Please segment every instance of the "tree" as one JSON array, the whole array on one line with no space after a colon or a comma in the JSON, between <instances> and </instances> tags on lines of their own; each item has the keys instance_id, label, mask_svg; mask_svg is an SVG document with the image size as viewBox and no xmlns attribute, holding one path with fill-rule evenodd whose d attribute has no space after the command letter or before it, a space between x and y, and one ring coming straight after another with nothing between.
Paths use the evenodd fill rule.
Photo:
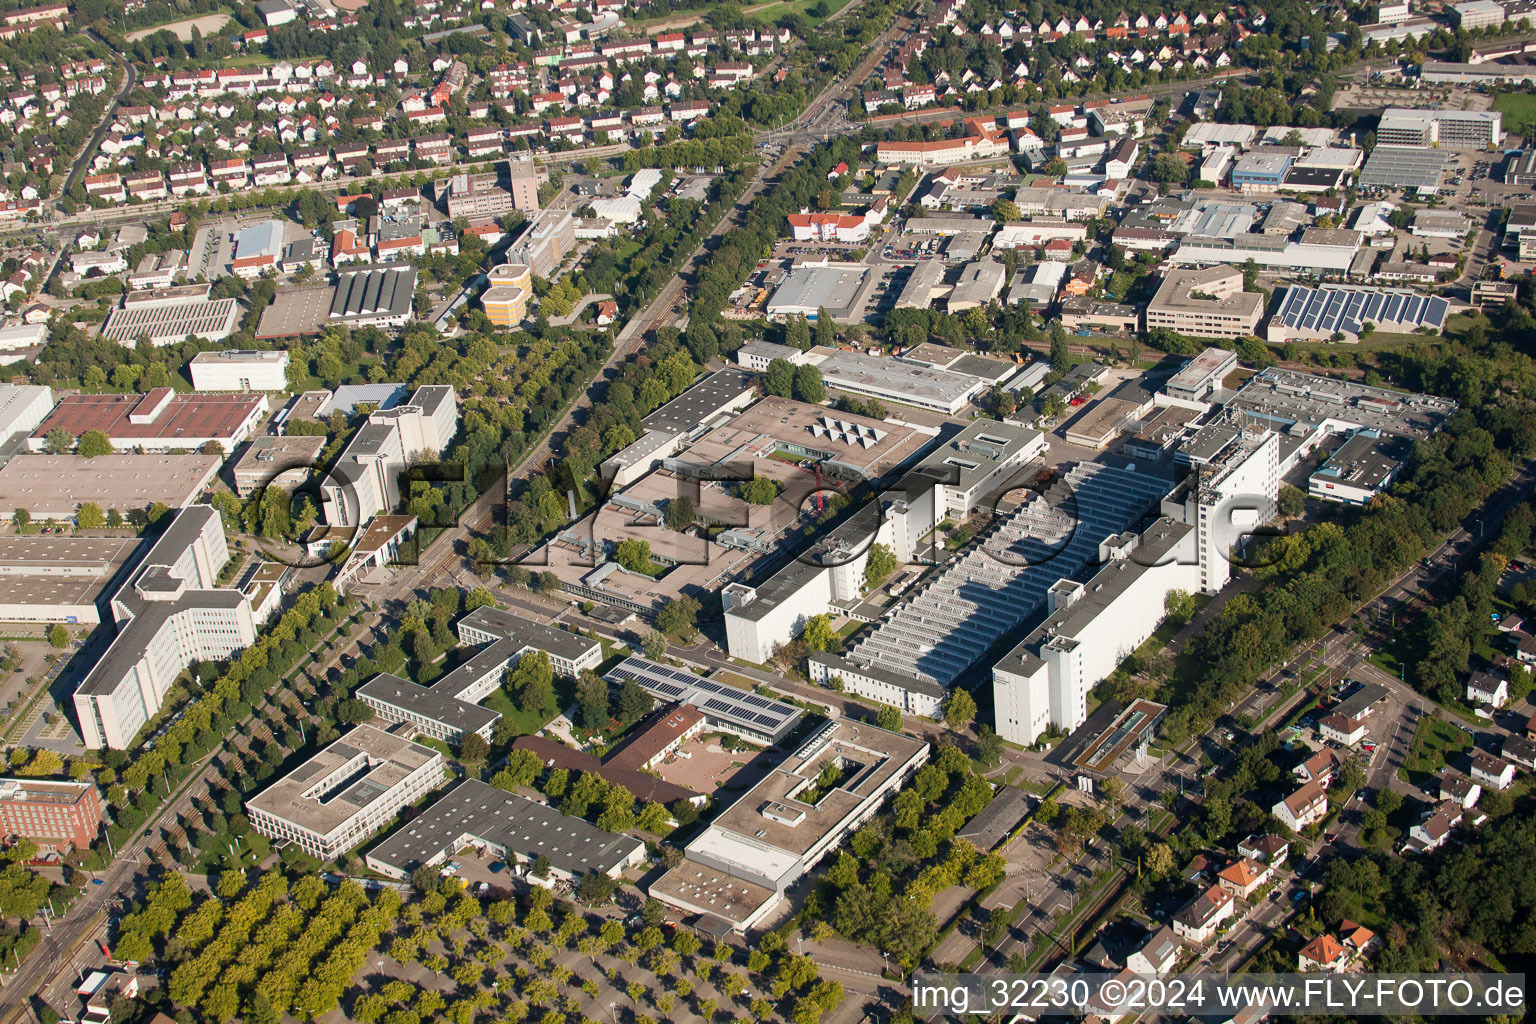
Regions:
<instances>
[{"instance_id":1,"label":"tree","mask_svg":"<svg viewBox=\"0 0 1536 1024\"><path fill-rule=\"evenodd\" d=\"M600 730L608 726L610 717L609 704L609 688L607 682L596 673L590 670L582 670L577 682L576 697L581 713L581 724L588 730Z\"/></svg>"},{"instance_id":2,"label":"tree","mask_svg":"<svg viewBox=\"0 0 1536 1024\"><path fill-rule=\"evenodd\" d=\"M1175 863L1173 852L1167 843L1159 843L1152 846L1147 852L1144 863L1145 870L1156 878L1166 877L1174 871Z\"/></svg>"},{"instance_id":3,"label":"tree","mask_svg":"<svg viewBox=\"0 0 1536 1024\"><path fill-rule=\"evenodd\" d=\"M902 715L900 709L892 705L881 705L876 712L876 725L880 728L892 731L900 731L902 727Z\"/></svg>"},{"instance_id":4,"label":"tree","mask_svg":"<svg viewBox=\"0 0 1536 1024\"><path fill-rule=\"evenodd\" d=\"M794 397L809 404L820 404L825 398L825 388L821 372L816 366L807 364L796 367L794 373Z\"/></svg>"},{"instance_id":5,"label":"tree","mask_svg":"<svg viewBox=\"0 0 1536 1024\"><path fill-rule=\"evenodd\" d=\"M651 630L642 636L641 641L642 650L647 658L654 660L659 660L666 655L669 643L666 635L657 630Z\"/></svg>"},{"instance_id":6,"label":"tree","mask_svg":"<svg viewBox=\"0 0 1536 1024\"><path fill-rule=\"evenodd\" d=\"M763 506L772 504L780 493L778 484L773 478L766 476L756 476L742 485L741 492L742 499L751 504Z\"/></svg>"},{"instance_id":7,"label":"tree","mask_svg":"<svg viewBox=\"0 0 1536 1024\"><path fill-rule=\"evenodd\" d=\"M983 724L978 727L977 760L982 764L989 767L995 766L1002 761L1004 746L1003 741L990 726Z\"/></svg>"},{"instance_id":8,"label":"tree","mask_svg":"<svg viewBox=\"0 0 1536 1024\"><path fill-rule=\"evenodd\" d=\"M942 708L945 723L953 730L962 730L973 721L978 710L976 702L970 693L962 687L956 686L943 701Z\"/></svg>"},{"instance_id":9,"label":"tree","mask_svg":"<svg viewBox=\"0 0 1536 1024\"><path fill-rule=\"evenodd\" d=\"M812 651L822 652L830 650L836 645L838 638L836 632L832 629L829 616L825 614L819 614L808 619L804 627L802 637L808 649Z\"/></svg>"},{"instance_id":10,"label":"tree","mask_svg":"<svg viewBox=\"0 0 1536 1024\"><path fill-rule=\"evenodd\" d=\"M55 624L48 629L47 638L50 645L55 648L61 649L67 646L69 642L69 634L66 628L61 624Z\"/></svg>"},{"instance_id":11,"label":"tree","mask_svg":"<svg viewBox=\"0 0 1536 1024\"><path fill-rule=\"evenodd\" d=\"M465 597L465 611L470 612L482 607L494 607L496 603L495 599L489 590L484 587L474 587Z\"/></svg>"},{"instance_id":12,"label":"tree","mask_svg":"<svg viewBox=\"0 0 1536 1024\"><path fill-rule=\"evenodd\" d=\"M657 628L668 634L692 633L696 626L697 615L701 609L699 602L692 597L686 595L666 604L657 615Z\"/></svg>"},{"instance_id":13,"label":"tree","mask_svg":"<svg viewBox=\"0 0 1536 1024\"><path fill-rule=\"evenodd\" d=\"M1071 368L1072 364L1066 335L1059 322L1051 324L1050 359L1053 370L1064 373Z\"/></svg>"},{"instance_id":14,"label":"tree","mask_svg":"<svg viewBox=\"0 0 1536 1024\"><path fill-rule=\"evenodd\" d=\"M1278 511L1282 517L1291 518L1301 515L1305 508L1306 493L1295 486L1287 484L1281 486L1278 498Z\"/></svg>"},{"instance_id":15,"label":"tree","mask_svg":"<svg viewBox=\"0 0 1536 1024\"><path fill-rule=\"evenodd\" d=\"M819 307L815 327L815 341L816 345L829 348L835 347L836 339L836 331L834 322L824 307Z\"/></svg>"},{"instance_id":16,"label":"tree","mask_svg":"<svg viewBox=\"0 0 1536 1024\"><path fill-rule=\"evenodd\" d=\"M103 430L93 429L84 432L80 437L77 444L76 453L85 458L92 458L112 454L114 450L109 437Z\"/></svg>"},{"instance_id":17,"label":"tree","mask_svg":"<svg viewBox=\"0 0 1536 1024\"><path fill-rule=\"evenodd\" d=\"M653 568L650 542L637 538L625 538L616 546L615 559L619 565L634 572L649 573Z\"/></svg>"},{"instance_id":18,"label":"tree","mask_svg":"<svg viewBox=\"0 0 1536 1024\"><path fill-rule=\"evenodd\" d=\"M696 512L693 502L687 496L680 496L670 499L664 511L664 522L667 528L675 532L682 532L695 524Z\"/></svg>"},{"instance_id":19,"label":"tree","mask_svg":"<svg viewBox=\"0 0 1536 1024\"><path fill-rule=\"evenodd\" d=\"M25 508L15 508L13 512L11 519L13 526L18 534L25 531L31 521L30 513Z\"/></svg>"},{"instance_id":20,"label":"tree","mask_svg":"<svg viewBox=\"0 0 1536 1024\"><path fill-rule=\"evenodd\" d=\"M1165 611L1168 617L1178 622L1187 622L1194 614L1196 602L1194 597L1187 592L1180 589L1174 589L1169 591L1165 597Z\"/></svg>"},{"instance_id":21,"label":"tree","mask_svg":"<svg viewBox=\"0 0 1536 1024\"><path fill-rule=\"evenodd\" d=\"M535 650L525 654L520 658L510 674L512 686L518 697L518 707L527 714L543 714L553 707L553 671L547 652Z\"/></svg>"},{"instance_id":22,"label":"tree","mask_svg":"<svg viewBox=\"0 0 1536 1024\"><path fill-rule=\"evenodd\" d=\"M105 514L99 505L93 502L84 502L77 508L76 519L77 526L83 529L99 529L105 525Z\"/></svg>"},{"instance_id":23,"label":"tree","mask_svg":"<svg viewBox=\"0 0 1536 1024\"><path fill-rule=\"evenodd\" d=\"M47 432L44 439L44 453L54 455L62 455L67 454L73 449L75 442L74 436L67 430L61 427L56 427Z\"/></svg>"},{"instance_id":24,"label":"tree","mask_svg":"<svg viewBox=\"0 0 1536 1024\"><path fill-rule=\"evenodd\" d=\"M459 758L465 763L474 765L483 764L488 759L490 751L488 741L478 733L470 732L465 736L460 745Z\"/></svg>"},{"instance_id":25,"label":"tree","mask_svg":"<svg viewBox=\"0 0 1536 1024\"><path fill-rule=\"evenodd\" d=\"M871 546L867 557L864 577L866 590L872 590L889 578L899 565L893 550L888 545L877 543Z\"/></svg>"},{"instance_id":26,"label":"tree","mask_svg":"<svg viewBox=\"0 0 1536 1024\"><path fill-rule=\"evenodd\" d=\"M1009 221L1018 221L1021 217L1021 212L1017 204L1012 199L999 198L991 204L990 210L995 220L1002 222Z\"/></svg>"},{"instance_id":27,"label":"tree","mask_svg":"<svg viewBox=\"0 0 1536 1024\"><path fill-rule=\"evenodd\" d=\"M1190 165L1174 153L1164 152L1154 157L1151 174L1152 180L1162 183L1171 184L1182 184L1188 180L1190 173Z\"/></svg>"},{"instance_id":28,"label":"tree","mask_svg":"<svg viewBox=\"0 0 1536 1024\"><path fill-rule=\"evenodd\" d=\"M654 698L632 678L626 678L620 686L618 697L618 712L620 720L626 725L632 724L648 714L654 706Z\"/></svg>"},{"instance_id":29,"label":"tree","mask_svg":"<svg viewBox=\"0 0 1536 1024\"><path fill-rule=\"evenodd\" d=\"M611 901L619 886L618 881L598 872L589 872L583 876L577 891L578 898L584 903L590 906L605 906Z\"/></svg>"},{"instance_id":30,"label":"tree","mask_svg":"<svg viewBox=\"0 0 1536 1024\"><path fill-rule=\"evenodd\" d=\"M769 395L787 398L792 397L795 378L795 365L786 359L777 358L770 361L765 374L764 387Z\"/></svg>"}]
</instances>

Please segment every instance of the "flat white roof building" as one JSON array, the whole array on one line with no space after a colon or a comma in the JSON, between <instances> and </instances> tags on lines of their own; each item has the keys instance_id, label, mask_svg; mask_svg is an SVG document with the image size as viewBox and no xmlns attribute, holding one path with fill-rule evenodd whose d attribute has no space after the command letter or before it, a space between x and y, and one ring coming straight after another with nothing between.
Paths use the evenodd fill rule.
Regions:
<instances>
[{"instance_id":1,"label":"flat white roof building","mask_svg":"<svg viewBox=\"0 0 1536 1024\"><path fill-rule=\"evenodd\" d=\"M651 884L649 894L683 911L714 916L740 932L750 928L783 901L785 891L814 867L827 853L839 847L928 761L930 749L927 742L844 718L829 722L754 787L718 816L712 825L686 846L686 860ZM837 779L830 785L822 784L823 772Z\"/></svg>"},{"instance_id":2,"label":"flat white roof building","mask_svg":"<svg viewBox=\"0 0 1536 1024\"><path fill-rule=\"evenodd\" d=\"M1389 108L1383 112L1377 130L1377 139L1379 144L1456 149L1485 149L1502 144L1504 136L1500 111L1432 110Z\"/></svg>"},{"instance_id":3,"label":"flat white roof building","mask_svg":"<svg viewBox=\"0 0 1536 1024\"><path fill-rule=\"evenodd\" d=\"M193 357L188 366L195 391L284 391L288 390L287 371L290 361L289 352L281 350L224 350L202 352Z\"/></svg>"},{"instance_id":4,"label":"flat white roof building","mask_svg":"<svg viewBox=\"0 0 1536 1024\"><path fill-rule=\"evenodd\" d=\"M1220 387L1223 380L1237 365L1237 356L1235 352L1212 346L1200 352L1170 377L1165 388L1169 395L1195 401L1203 400Z\"/></svg>"},{"instance_id":5,"label":"flat white roof building","mask_svg":"<svg viewBox=\"0 0 1536 1024\"><path fill-rule=\"evenodd\" d=\"M920 366L893 359L840 351L831 351L817 362L826 385L830 388L955 415L985 386L982 380L971 375Z\"/></svg>"},{"instance_id":6,"label":"flat white roof building","mask_svg":"<svg viewBox=\"0 0 1536 1024\"><path fill-rule=\"evenodd\" d=\"M319 860L333 860L368 839L403 808L445 783L442 753L368 725L360 725L321 750L244 805L254 829L277 842L291 842Z\"/></svg>"},{"instance_id":7,"label":"flat white roof building","mask_svg":"<svg viewBox=\"0 0 1536 1024\"><path fill-rule=\"evenodd\" d=\"M1104 543L1110 561L1085 583L1063 578L1049 589L1048 615L1020 644L992 669L997 733L1010 742L1033 744L1050 725L1069 732L1087 721L1086 694L1153 633L1166 614L1165 599L1173 589L1191 592L1200 586L1195 528L1164 517L1140 534L1127 532Z\"/></svg>"},{"instance_id":8,"label":"flat white roof building","mask_svg":"<svg viewBox=\"0 0 1536 1024\"><path fill-rule=\"evenodd\" d=\"M47 323L35 324L19 323L0 328L0 351L13 351L19 349L37 347L46 344L49 332Z\"/></svg>"},{"instance_id":9,"label":"flat white roof building","mask_svg":"<svg viewBox=\"0 0 1536 1024\"><path fill-rule=\"evenodd\" d=\"M193 298L181 301L160 303L125 303L122 308L111 313L101 330L101 336L116 341L125 346L132 346L142 337L147 337L154 346L165 346L180 342L189 337L216 342L222 341L234 333L239 323L241 310L237 299L223 299Z\"/></svg>"},{"instance_id":10,"label":"flat white roof building","mask_svg":"<svg viewBox=\"0 0 1536 1024\"><path fill-rule=\"evenodd\" d=\"M51 390L47 386L3 384L0 388L0 445L18 432L31 433L55 406Z\"/></svg>"},{"instance_id":11,"label":"flat white roof building","mask_svg":"<svg viewBox=\"0 0 1536 1024\"><path fill-rule=\"evenodd\" d=\"M457 431L457 396L452 386L430 385L418 388L404 404L374 412L357 431L320 487L326 523L332 526L363 526L374 516L392 509L401 501L400 474L423 454L430 460L440 456Z\"/></svg>"},{"instance_id":12,"label":"flat white roof building","mask_svg":"<svg viewBox=\"0 0 1536 1024\"><path fill-rule=\"evenodd\" d=\"M1244 280L1241 271L1231 266L1217 266L1198 270L1180 268L1168 271L1146 310L1147 329L1164 328L1183 334L1199 336L1232 338L1255 334L1264 309L1263 294L1243 291Z\"/></svg>"}]
</instances>

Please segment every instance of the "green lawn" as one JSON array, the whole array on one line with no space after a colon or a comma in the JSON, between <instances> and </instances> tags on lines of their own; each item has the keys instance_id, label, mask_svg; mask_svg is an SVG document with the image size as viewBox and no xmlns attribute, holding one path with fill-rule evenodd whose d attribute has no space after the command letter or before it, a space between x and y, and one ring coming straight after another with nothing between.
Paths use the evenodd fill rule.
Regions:
<instances>
[{"instance_id":1,"label":"green lawn","mask_svg":"<svg viewBox=\"0 0 1536 1024\"><path fill-rule=\"evenodd\" d=\"M531 735L537 733L554 715L531 714L518 709L511 695L504 687L494 691L481 702L483 706L500 713L516 727L516 735ZM557 676L554 683L557 710L569 707L575 699L575 680Z\"/></svg>"},{"instance_id":2,"label":"green lawn","mask_svg":"<svg viewBox=\"0 0 1536 1024\"><path fill-rule=\"evenodd\" d=\"M1494 102L1494 109L1502 113L1505 130L1512 133L1526 134L1536 129L1536 94L1509 93L1497 96Z\"/></svg>"},{"instance_id":3,"label":"green lawn","mask_svg":"<svg viewBox=\"0 0 1536 1024\"><path fill-rule=\"evenodd\" d=\"M1409 782L1423 783L1425 776L1433 775L1445 766L1449 759L1472 747L1472 739L1470 735L1456 726L1431 715L1426 715L1419 720L1403 764L1403 771Z\"/></svg>"}]
</instances>

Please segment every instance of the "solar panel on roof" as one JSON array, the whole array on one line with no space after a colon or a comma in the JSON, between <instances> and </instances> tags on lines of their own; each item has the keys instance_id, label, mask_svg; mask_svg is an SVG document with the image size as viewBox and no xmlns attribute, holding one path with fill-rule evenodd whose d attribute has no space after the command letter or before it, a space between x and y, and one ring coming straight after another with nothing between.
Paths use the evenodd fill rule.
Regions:
<instances>
[{"instance_id":1,"label":"solar panel on roof","mask_svg":"<svg viewBox=\"0 0 1536 1024\"><path fill-rule=\"evenodd\" d=\"M1345 294L1337 291L1332 291L1326 304L1322 319L1325 321L1330 321L1337 317L1344 305L1345 301Z\"/></svg>"},{"instance_id":2,"label":"solar panel on roof","mask_svg":"<svg viewBox=\"0 0 1536 1024\"><path fill-rule=\"evenodd\" d=\"M778 724L778 719L771 716L758 713L753 713L754 720L765 727L772 728Z\"/></svg>"},{"instance_id":3,"label":"solar panel on roof","mask_svg":"<svg viewBox=\"0 0 1536 1024\"><path fill-rule=\"evenodd\" d=\"M1436 326L1443 326L1448 307L1447 301L1441 297L1431 297L1428 303L1424 318L1426 322L1432 323Z\"/></svg>"},{"instance_id":4,"label":"solar panel on roof","mask_svg":"<svg viewBox=\"0 0 1536 1024\"><path fill-rule=\"evenodd\" d=\"M1424 305L1423 297L1416 295L1408 297L1401 317L1405 321L1416 321Z\"/></svg>"},{"instance_id":5,"label":"solar panel on roof","mask_svg":"<svg viewBox=\"0 0 1536 1024\"><path fill-rule=\"evenodd\" d=\"M708 708L724 714L735 714L738 710L727 703L717 698L711 698L706 700L704 706Z\"/></svg>"}]
</instances>

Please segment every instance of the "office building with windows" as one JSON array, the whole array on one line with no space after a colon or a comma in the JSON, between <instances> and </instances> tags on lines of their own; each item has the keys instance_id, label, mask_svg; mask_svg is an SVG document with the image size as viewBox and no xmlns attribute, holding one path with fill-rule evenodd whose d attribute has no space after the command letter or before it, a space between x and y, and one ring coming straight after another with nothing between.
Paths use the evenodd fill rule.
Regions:
<instances>
[{"instance_id":1,"label":"office building with windows","mask_svg":"<svg viewBox=\"0 0 1536 1024\"><path fill-rule=\"evenodd\" d=\"M446 782L441 752L367 725L360 725L321 750L244 805L255 831L277 842L292 842L310 855L324 861L333 860L365 841L407 806Z\"/></svg>"},{"instance_id":2,"label":"office building with windows","mask_svg":"<svg viewBox=\"0 0 1536 1024\"><path fill-rule=\"evenodd\" d=\"M180 510L109 604L117 634L75 692L73 700L85 746L90 749L129 747L140 729L158 711L180 672L200 661L224 660L255 641L256 629L249 597L237 590L216 587L216 578L230 557L220 517L210 505L197 505Z\"/></svg>"}]
</instances>

